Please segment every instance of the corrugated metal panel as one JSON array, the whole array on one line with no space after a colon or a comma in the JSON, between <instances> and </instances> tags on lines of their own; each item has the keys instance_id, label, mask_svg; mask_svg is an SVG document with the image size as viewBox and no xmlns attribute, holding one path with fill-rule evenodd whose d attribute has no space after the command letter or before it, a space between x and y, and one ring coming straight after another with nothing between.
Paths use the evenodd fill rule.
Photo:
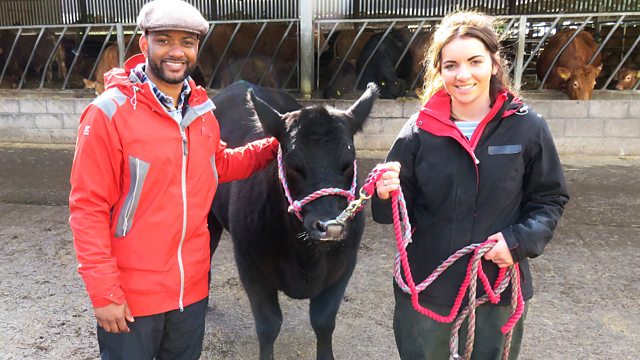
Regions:
<instances>
[{"instance_id":1,"label":"corrugated metal panel","mask_svg":"<svg viewBox=\"0 0 640 360\"><path fill-rule=\"evenodd\" d=\"M2 0L0 3L0 25L28 25L51 24L60 24L63 19L61 1L23 0Z\"/></svg>"},{"instance_id":2,"label":"corrugated metal panel","mask_svg":"<svg viewBox=\"0 0 640 360\"><path fill-rule=\"evenodd\" d=\"M140 9L148 0L1 0L0 5L0 26L7 25L51 25L81 23L134 23ZM208 20L276 19L298 18L299 9L298 0L185 0L199 9Z\"/></svg>"},{"instance_id":3,"label":"corrugated metal panel","mask_svg":"<svg viewBox=\"0 0 640 360\"><path fill-rule=\"evenodd\" d=\"M399 18L418 17L437 17L459 8L476 8L494 15L540 14L603 12L627 12L640 11L640 0L584 0L580 1L566 0L313 0L317 19ZM139 9L149 0L1 0L0 5L0 25L47 25L82 23L134 23ZM298 18L300 0L186 0L200 10L208 20L276 19Z\"/></svg>"},{"instance_id":4,"label":"corrugated metal panel","mask_svg":"<svg viewBox=\"0 0 640 360\"><path fill-rule=\"evenodd\" d=\"M595 0L576 1L572 0L317 0L317 18L324 19L334 19L347 18L351 19L366 18L429 17L443 16L456 9L464 9L475 8L493 15L544 14L561 13L614 12L627 12L640 11L640 1L634 0L611 0L607 1Z\"/></svg>"}]
</instances>

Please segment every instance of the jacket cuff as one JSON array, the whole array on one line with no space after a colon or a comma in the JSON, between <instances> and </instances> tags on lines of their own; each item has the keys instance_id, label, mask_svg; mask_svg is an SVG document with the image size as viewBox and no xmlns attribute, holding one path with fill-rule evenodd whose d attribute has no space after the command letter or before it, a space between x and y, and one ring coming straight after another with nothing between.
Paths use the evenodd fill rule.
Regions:
<instances>
[{"instance_id":1,"label":"jacket cuff","mask_svg":"<svg viewBox=\"0 0 640 360\"><path fill-rule=\"evenodd\" d=\"M526 253L524 247L519 243L516 235L513 231L512 226L502 231L502 234L507 244L512 256L514 262L518 262L526 258Z\"/></svg>"},{"instance_id":2,"label":"jacket cuff","mask_svg":"<svg viewBox=\"0 0 640 360\"><path fill-rule=\"evenodd\" d=\"M277 156L278 151L280 143L279 142L275 137L271 137L267 139L268 143L270 143L272 154L275 156L273 157Z\"/></svg>"},{"instance_id":3,"label":"jacket cuff","mask_svg":"<svg viewBox=\"0 0 640 360\"><path fill-rule=\"evenodd\" d=\"M373 220L377 223L384 224L389 224L393 223L393 215L391 203L391 198L384 200L380 199L377 194L375 190L371 200L371 206L372 216Z\"/></svg>"},{"instance_id":4,"label":"jacket cuff","mask_svg":"<svg viewBox=\"0 0 640 360\"><path fill-rule=\"evenodd\" d=\"M91 296L90 299L94 308L98 308L107 306L113 303L120 305L126 301L123 291L119 289L106 296Z\"/></svg>"}]
</instances>

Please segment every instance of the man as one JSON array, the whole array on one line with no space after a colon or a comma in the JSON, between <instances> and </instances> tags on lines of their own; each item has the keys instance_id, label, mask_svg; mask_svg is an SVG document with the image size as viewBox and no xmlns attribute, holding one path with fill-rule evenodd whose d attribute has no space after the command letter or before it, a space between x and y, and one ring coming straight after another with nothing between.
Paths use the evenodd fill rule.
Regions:
<instances>
[{"instance_id":1,"label":"man","mask_svg":"<svg viewBox=\"0 0 640 360\"><path fill-rule=\"evenodd\" d=\"M197 87L189 76L194 70L200 37L207 33L209 25L196 8L180 0L157 0L144 5L138 18L138 24L144 33L139 42L142 54L128 60L125 69L114 69L105 75L106 91L89 105L81 117L74 161L71 174L70 223L81 274L93 306L98 325L98 340L102 359L154 359L198 359L201 352L208 292L209 256L209 237L206 218L218 183L245 178L271 161L277 152L278 143L273 139L264 139L231 151L220 141L219 126L212 112L215 107L202 87Z\"/></svg>"}]
</instances>

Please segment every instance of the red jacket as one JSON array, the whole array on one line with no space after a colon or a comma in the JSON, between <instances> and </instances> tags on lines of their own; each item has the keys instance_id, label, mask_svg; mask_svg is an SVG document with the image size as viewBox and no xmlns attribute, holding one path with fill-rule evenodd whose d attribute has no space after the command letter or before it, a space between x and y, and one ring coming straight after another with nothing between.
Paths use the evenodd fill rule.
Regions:
<instances>
[{"instance_id":1,"label":"red jacket","mask_svg":"<svg viewBox=\"0 0 640 360\"><path fill-rule=\"evenodd\" d=\"M278 143L273 139L263 139L237 149L227 149L220 139L219 126L212 111L215 107L203 89L190 82L192 90L181 126L172 118L158 101L148 83L132 83L124 69L115 69L105 76L107 90L87 107L81 117L71 176L70 223L81 274L94 307L102 307L112 303L127 302L133 316L145 316L178 309L203 299L208 295L208 275L210 267L207 215L219 183L245 178L271 161L277 152Z\"/></svg>"}]
</instances>

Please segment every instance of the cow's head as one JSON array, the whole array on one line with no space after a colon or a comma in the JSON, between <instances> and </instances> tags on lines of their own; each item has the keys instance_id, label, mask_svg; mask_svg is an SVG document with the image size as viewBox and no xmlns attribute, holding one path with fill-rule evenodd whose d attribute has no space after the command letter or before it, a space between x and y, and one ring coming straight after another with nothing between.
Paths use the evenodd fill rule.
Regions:
<instances>
[{"instance_id":1,"label":"cow's head","mask_svg":"<svg viewBox=\"0 0 640 360\"><path fill-rule=\"evenodd\" d=\"M596 83L596 79L602 70L602 65L595 67L591 65L585 65L572 70L565 67L557 67L556 70L557 74L566 82L566 90L568 95L571 100L587 100L591 99L593 90Z\"/></svg>"},{"instance_id":2,"label":"cow's head","mask_svg":"<svg viewBox=\"0 0 640 360\"><path fill-rule=\"evenodd\" d=\"M638 80L640 80L640 70L631 69L627 68L621 68L617 74L617 78L618 82L615 88L618 90L632 89Z\"/></svg>"},{"instance_id":3,"label":"cow's head","mask_svg":"<svg viewBox=\"0 0 640 360\"><path fill-rule=\"evenodd\" d=\"M284 177L292 199L298 201L320 190L336 188L350 190L355 176L354 162L356 155L354 144L354 135L362 129L378 94L377 87L371 83L361 97L346 111L320 106L308 107L284 114L280 114L250 91L249 97L265 133L278 139L282 152ZM348 201L344 196L331 195L320 197L304 205L300 213L304 229L299 237L314 240L344 240L348 232L349 222L344 226L332 221L347 207Z\"/></svg>"},{"instance_id":4,"label":"cow's head","mask_svg":"<svg viewBox=\"0 0 640 360\"><path fill-rule=\"evenodd\" d=\"M380 81L380 97L384 99L395 99L399 97L403 96L407 88L407 85L405 80L398 77L392 73L382 74Z\"/></svg>"}]
</instances>

